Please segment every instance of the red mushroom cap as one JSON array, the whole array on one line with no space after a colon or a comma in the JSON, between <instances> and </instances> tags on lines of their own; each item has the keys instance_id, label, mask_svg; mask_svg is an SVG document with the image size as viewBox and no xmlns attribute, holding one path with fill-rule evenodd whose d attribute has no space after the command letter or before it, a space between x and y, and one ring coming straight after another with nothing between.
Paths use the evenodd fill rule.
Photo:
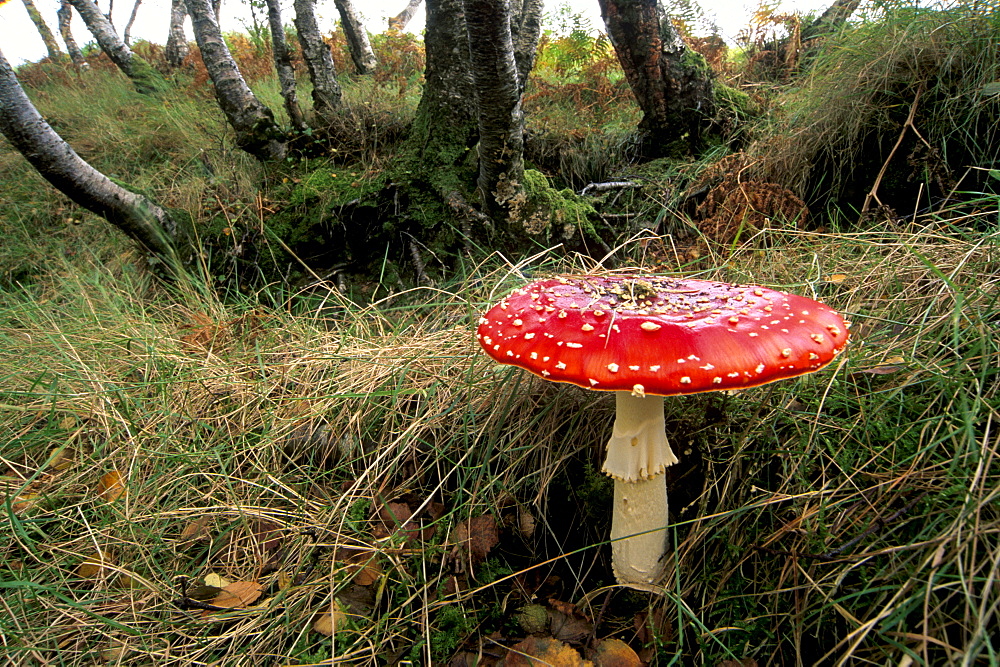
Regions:
<instances>
[{"instance_id":1,"label":"red mushroom cap","mask_svg":"<svg viewBox=\"0 0 1000 667\"><path fill-rule=\"evenodd\" d=\"M535 281L505 297L480 320L476 337L488 354L499 362L519 366L547 380L571 383L589 389L613 391L628 390L636 394L672 395L751 387L816 371L831 362L845 347L848 337L847 324L833 309L811 299L766 288L700 280L631 275L559 277Z\"/></svg>"}]
</instances>

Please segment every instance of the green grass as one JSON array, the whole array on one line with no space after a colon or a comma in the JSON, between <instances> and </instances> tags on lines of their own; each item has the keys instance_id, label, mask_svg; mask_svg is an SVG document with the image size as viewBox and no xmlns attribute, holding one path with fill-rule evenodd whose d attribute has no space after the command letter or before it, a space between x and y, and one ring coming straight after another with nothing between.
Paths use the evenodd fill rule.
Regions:
<instances>
[{"instance_id":1,"label":"green grass","mask_svg":"<svg viewBox=\"0 0 1000 667\"><path fill-rule=\"evenodd\" d=\"M87 243L29 290L7 290L0 301L0 376L5 501L3 530L8 646L20 660L88 664L110 649L133 661L257 663L263 660L387 660L396 655L443 662L457 649L493 631L510 632L514 612L529 600L515 583L539 569L563 580L556 597L581 604L611 585L605 547L608 508L594 472L614 411L607 396L543 382L489 361L476 350L471 332L478 311L517 280L507 272L471 268L467 280L359 306L326 291L323 306L295 313L208 298L195 288L164 292L130 264L108 267ZM941 642L986 656L994 623L995 489L1000 470L995 459L998 252L995 235L964 238L925 227L841 235L779 234L766 254L747 246L707 276L777 285L823 298L852 319L852 346L835 368L813 376L726 396L704 395L670 401L668 424L685 460L672 473L676 574L663 599L619 591L609 606L603 632L624 632L636 610L662 609L660 660L708 661L751 656L761 664L784 664L795 655L880 661L906 654L935 665L945 658ZM264 601L255 609L207 616L177 609L182 577L196 582L210 573L264 585ZM473 579L455 572L450 535L461 520L486 513L497 520L502 541ZM398 497L445 507L416 542L378 536L378 508ZM332 639L310 630L314 616L336 598L355 615ZM374 555L378 578L365 587L351 586L347 545ZM128 493L112 503L99 496L100 479L113 470L123 475ZM78 567L99 550L109 555L106 569L83 577ZM202 516L208 520L204 538L185 543L181 531ZM519 511L535 517L537 532L528 537L516 528ZM560 268L548 258L536 271Z\"/></svg>"}]
</instances>

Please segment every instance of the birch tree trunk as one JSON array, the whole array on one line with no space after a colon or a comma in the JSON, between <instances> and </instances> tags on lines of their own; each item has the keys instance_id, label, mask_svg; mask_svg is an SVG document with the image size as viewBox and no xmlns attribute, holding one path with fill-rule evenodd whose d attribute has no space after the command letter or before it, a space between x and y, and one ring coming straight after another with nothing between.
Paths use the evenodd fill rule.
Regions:
<instances>
[{"instance_id":1,"label":"birch tree trunk","mask_svg":"<svg viewBox=\"0 0 1000 667\"><path fill-rule=\"evenodd\" d=\"M280 0L267 0L268 18L272 41L272 52L279 81L286 111L295 130L304 131L307 127L297 101L296 82L296 76L287 44L280 9Z\"/></svg>"},{"instance_id":2,"label":"birch tree trunk","mask_svg":"<svg viewBox=\"0 0 1000 667\"><path fill-rule=\"evenodd\" d=\"M61 35L65 43L72 62L82 71L88 70L90 66L78 46L72 34L71 28L72 14L72 7L68 0L61 0L59 9L57 12L58 24Z\"/></svg>"},{"instance_id":3,"label":"birch tree trunk","mask_svg":"<svg viewBox=\"0 0 1000 667\"><path fill-rule=\"evenodd\" d=\"M93 0L69 0L77 10L102 50L133 83L137 91L143 94L155 94L166 90L168 85L161 75L146 61L133 53L120 37L108 19L102 14Z\"/></svg>"},{"instance_id":4,"label":"birch tree trunk","mask_svg":"<svg viewBox=\"0 0 1000 667\"><path fill-rule=\"evenodd\" d=\"M30 19L36 27L46 47L50 60L57 62L64 60L65 56L62 52L52 32L46 23L32 0L22 0L26 9Z\"/></svg>"},{"instance_id":5,"label":"birch tree trunk","mask_svg":"<svg viewBox=\"0 0 1000 667\"><path fill-rule=\"evenodd\" d=\"M507 0L465 0L464 5L471 56L471 68L478 99L479 167L477 185L479 198L488 214L497 222L507 222L509 217L509 203L523 192L523 120L518 69L514 57L513 42L510 27L511 16Z\"/></svg>"},{"instance_id":6,"label":"birch tree trunk","mask_svg":"<svg viewBox=\"0 0 1000 667\"><path fill-rule=\"evenodd\" d=\"M409 0L407 6L397 15L388 19L389 28L395 30L402 32L414 16L423 0Z\"/></svg>"},{"instance_id":7,"label":"birch tree trunk","mask_svg":"<svg viewBox=\"0 0 1000 667\"><path fill-rule=\"evenodd\" d=\"M715 108L711 69L702 57L688 49L657 0L598 0L609 37L634 95L643 113L639 128L643 138L644 152L651 157L678 155L697 150L701 144L702 131L711 121Z\"/></svg>"},{"instance_id":8,"label":"birch tree trunk","mask_svg":"<svg viewBox=\"0 0 1000 667\"><path fill-rule=\"evenodd\" d=\"M29 162L37 171L57 189L79 205L104 218L152 253L167 262L170 267L177 266L179 248L185 255L189 254L187 230L173 217L151 200L117 185L82 159L42 118L20 86L9 63L0 51L0 132Z\"/></svg>"},{"instance_id":9,"label":"birch tree trunk","mask_svg":"<svg viewBox=\"0 0 1000 667\"><path fill-rule=\"evenodd\" d=\"M340 103L342 92L336 77L336 70L329 47L322 39L314 14L314 0L294 0L295 17L294 21L309 74L313 84L312 92L314 112L321 122L328 124L332 122L336 110Z\"/></svg>"},{"instance_id":10,"label":"birch tree trunk","mask_svg":"<svg viewBox=\"0 0 1000 667\"><path fill-rule=\"evenodd\" d=\"M458 221L465 239L494 231L491 219L470 206L463 193L475 186L476 174L468 163L469 152L478 142L478 121L475 86L471 72L469 46L463 0L426 0L425 52L426 56L424 89L402 154L398 183L409 199L434 204L443 200L445 206L436 216L449 216ZM414 230L425 237L436 234L445 237L444 243L455 243L454 232L429 226ZM435 214L422 213L421 217L434 218Z\"/></svg>"},{"instance_id":11,"label":"birch tree trunk","mask_svg":"<svg viewBox=\"0 0 1000 667\"><path fill-rule=\"evenodd\" d=\"M347 40L349 51L357 73L361 75L371 74L377 66L377 60L371 46L367 32L358 17L351 0L334 0L341 17L341 24Z\"/></svg>"},{"instance_id":12,"label":"birch tree trunk","mask_svg":"<svg viewBox=\"0 0 1000 667\"><path fill-rule=\"evenodd\" d=\"M514 0L514 7L520 11L512 11L511 22L511 33L513 45L515 62L517 66L519 83L519 94L523 96L527 79L533 67L537 51L538 42L541 34L543 11L543 0Z\"/></svg>"},{"instance_id":13,"label":"birch tree trunk","mask_svg":"<svg viewBox=\"0 0 1000 667\"><path fill-rule=\"evenodd\" d=\"M169 65L176 68L182 65L190 50L184 31L184 20L186 16L186 9L183 0L172 0L167 42L165 48L165 57Z\"/></svg>"},{"instance_id":14,"label":"birch tree trunk","mask_svg":"<svg viewBox=\"0 0 1000 667\"><path fill-rule=\"evenodd\" d=\"M131 39L130 37L131 29L136 19L139 8L141 4L142 0L135 0L131 14L123 33L123 40L125 44L131 46Z\"/></svg>"},{"instance_id":15,"label":"birch tree trunk","mask_svg":"<svg viewBox=\"0 0 1000 667\"><path fill-rule=\"evenodd\" d=\"M191 18L196 40L203 60L214 87L216 98L229 123L236 133L236 143L239 147L262 161L281 159L285 156L285 144L283 134L275 121L272 111L256 98L244 80L222 36L209 0L186 0L186 7Z\"/></svg>"}]
</instances>

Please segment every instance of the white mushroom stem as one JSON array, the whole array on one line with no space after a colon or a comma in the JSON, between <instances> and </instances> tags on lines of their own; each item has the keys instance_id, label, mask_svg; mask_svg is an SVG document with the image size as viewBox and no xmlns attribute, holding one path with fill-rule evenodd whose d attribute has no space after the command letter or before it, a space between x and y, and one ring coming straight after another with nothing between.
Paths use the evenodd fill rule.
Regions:
<instances>
[{"instance_id":1,"label":"white mushroom stem","mask_svg":"<svg viewBox=\"0 0 1000 667\"><path fill-rule=\"evenodd\" d=\"M620 390L616 395L616 419L608 446L603 471L615 479L613 515L611 532L613 569L619 584L661 584L666 570L667 533L665 529L668 519L665 468L678 462L666 439L663 396L642 395Z\"/></svg>"}]
</instances>

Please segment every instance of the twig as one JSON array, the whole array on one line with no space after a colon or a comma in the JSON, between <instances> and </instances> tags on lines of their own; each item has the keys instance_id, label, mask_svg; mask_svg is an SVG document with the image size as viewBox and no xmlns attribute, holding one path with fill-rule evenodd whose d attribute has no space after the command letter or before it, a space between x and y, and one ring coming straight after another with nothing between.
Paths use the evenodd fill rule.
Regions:
<instances>
[{"instance_id":1,"label":"twig","mask_svg":"<svg viewBox=\"0 0 1000 667\"><path fill-rule=\"evenodd\" d=\"M580 195L583 196L590 194L601 193L609 191L642 187L641 184L633 181L611 181L613 182L595 183L590 183L581 190Z\"/></svg>"},{"instance_id":2,"label":"twig","mask_svg":"<svg viewBox=\"0 0 1000 667\"><path fill-rule=\"evenodd\" d=\"M917 136L923 139L922 135L917 131L913 123L919 100L924 90L924 84L922 81L916 92L910 108L909 113L895 144L880 170L870 191L867 195L861 211L862 216L866 214L873 199L880 205L882 204L877 195L877 191L893 157L904 139L908 129L912 129Z\"/></svg>"}]
</instances>

